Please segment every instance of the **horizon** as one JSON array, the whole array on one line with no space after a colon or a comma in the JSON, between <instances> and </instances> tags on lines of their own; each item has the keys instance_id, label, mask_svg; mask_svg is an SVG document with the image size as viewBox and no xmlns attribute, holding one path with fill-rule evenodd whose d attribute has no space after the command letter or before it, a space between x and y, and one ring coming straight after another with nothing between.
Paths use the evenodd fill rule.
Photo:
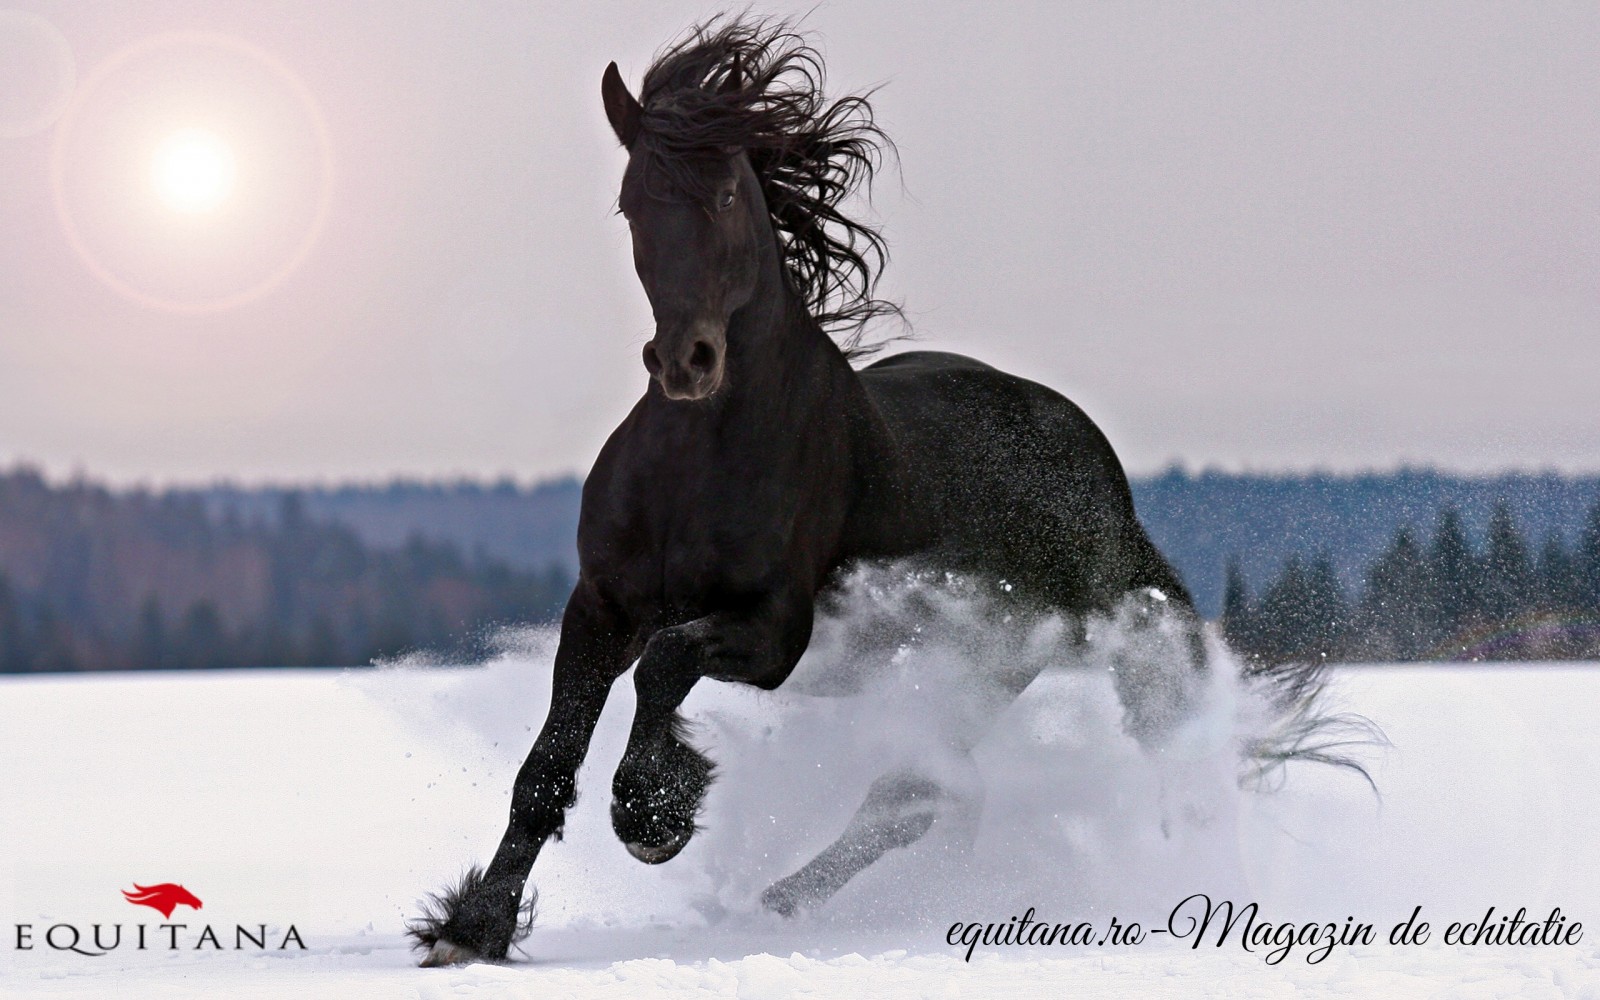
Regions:
<instances>
[{"instance_id":1,"label":"horizon","mask_svg":"<svg viewBox=\"0 0 1600 1000\"><path fill-rule=\"evenodd\" d=\"M867 89L900 157L861 212L881 223L893 249L882 291L904 301L921 337L906 347L957 350L1061 390L1099 423L1133 476L1170 467L1333 472L1431 465L1477 475L1508 467L1600 473L1599 329L1600 127L1589 110L1600 87L1600 8L1406 7L1371 2L1335 7L1036 7L994 19L969 8L934 8L909 21L890 2L820 6L803 19L827 60L831 95ZM624 163L600 108L600 71L614 58L633 87L655 52L707 12L700 3L609 3L581 12L552 6L215 2L183 0L103 11L52 0L7 0L1 31L0 107L0 460L160 487L228 479L251 483L582 474L647 379L637 354L652 325L613 206Z\"/></svg>"},{"instance_id":2,"label":"horizon","mask_svg":"<svg viewBox=\"0 0 1600 1000\"><path fill-rule=\"evenodd\" d=\"M24 458L0 462L0 478L21 473L33 473L53 489L82 485L118 493L147 493L151 494L237 490L241 492L375 490L393 487L494 489L508 484L523 493L572 481L581 486L588 471L575 469L526 475L465 472L422 474L400 471L385 475L311 479L247 479L222 475L209 478L156 481L149 478L120 479L77 467L61 470ZM1470 482L1549 479L1575 481L1600 479L1600 470L1570 470L1532 467L1473 470L1454 469L1435 464L1399 464L1387 467L1343 470L1313 467L1292 469L1226 468L1216 465L1203 466L1174 462L1152 470L1126 472L1130 481L1149 481L1172 475L1193 479L1212 477L1295 480L1328 479L1346 481L1367 478L1429 476Z\"/></svg>"}]
</instances>

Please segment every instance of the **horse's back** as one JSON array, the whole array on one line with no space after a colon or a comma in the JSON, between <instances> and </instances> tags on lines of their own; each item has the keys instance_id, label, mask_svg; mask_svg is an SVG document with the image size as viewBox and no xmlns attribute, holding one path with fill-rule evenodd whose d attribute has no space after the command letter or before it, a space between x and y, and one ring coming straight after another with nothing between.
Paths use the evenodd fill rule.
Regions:
<instances>
[{"instance_id":1,"label":"horse's back","mask_svg":"<svg viewBox=\"0 0 1600 1000\"><path fill-rule=\"evenodd\" d=\"M1016 584L1032 586L1047 602L1077 610L1108 605L1134 586L1157 586L1186 601L1187 593L1138 524L1124 471L1107 438L1082 410L1055 390L964 356L920 350L891 356L859 371L861 381L887 425L907 478L908 498L939 535L938 546L979 570L1001 573Z\"/></svg>"}]
</instances>

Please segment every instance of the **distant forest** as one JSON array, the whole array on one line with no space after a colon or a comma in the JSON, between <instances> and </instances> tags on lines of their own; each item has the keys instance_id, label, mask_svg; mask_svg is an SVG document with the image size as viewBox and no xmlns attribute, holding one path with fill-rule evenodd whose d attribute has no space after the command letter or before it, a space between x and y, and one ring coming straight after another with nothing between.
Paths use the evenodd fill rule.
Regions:
<instances>
[{"instance_id":1,"label":"distant forest","mask_svg":"<svg viewBox=\"0 0 1600 1000\"><path fill-rule=\"evenodd\" d=\"M20 466L0 475L0 672L244 666L357 665L419 649L450 658L479 656L495 625L553 621L575 576L575 537L581 482L569 476L538 484L411 481L309 488L219 486L161 491L113 490L82 479L60 485ZM1233 643L1252 656L1376 660L1600 656L1595 640L1600 607L1594 584L1600 541L1600 478L1548 475L1455 476L1424 470L1352 476L1194 474L1173 470L1131 482L1141 519L1189 585L1203 614L1221 619Z\"/></svg>"},{"instance_id":2,"label":"distant forest","mask_svg":"<svg viewBox=\"0 0 1600 1000\"><path fill-rule=\"evenodd\" d=\"M1237 559L1228 565L1222 627L1231 647L1249 658L1270 663L1313 660L1348 662L1600 659L1600 502L1592 506L1574 544L1550 534L1536 550L1517 523L1508 502L1496 503L1481 543L1468 536L1460 510L1451 505L1443 510L1429 539L1402 523L1388 544L1366 567L1359 590L1347 591L1326 549L1308 557L1290 555L1277 578L1254 596Z\"/></svg>"},{"instance_id":3,"label":"distant forest","mask_svg":"<svg viewBox=\"0 0 1600 1000\"><path fill-rule=\"evenodd\" d=\"M480 551L466 556L456 543L413 532L390 546L374 546L348 525L311 518L299 492L279 491L271 511L212 510L198 493L114 492L84 481L54 486L26 468L0 475L0 672L360 665L422 647L470 657L493 624L552 620L570 593L571 573L560 561L536 571L514 568Z\"/></svg>"},{"instance_id":4,"label":"distant forest","mask_svg":"<svg viewBox=\"0 0 1600 1000\"><path fill-rule=\"evenodd\" d=\"M1235 559L1249 581L1274 579L1295 554L1305 561L1322 551L1347 591L1364 586L1366 569L1390 544L1400 526L1409 526L1416 538L1431 533L1446 508L1457 510L1464 530L1474 538L1484 537L1497 504L1506 503L1517 524L1536 547L1553 538L1575 545L1590 510L1600 499L1600 476L1512 473L1489 476L1458 476L1425 469L1353 475L1312 474L1292 475L1231 474L1218 472L1188 473L1174 469L1158 475L1134 478L1131 485L1139 515L1159 548L1177 567L1204 615L1215 619L1222 611L1228 563Z\"/></svg>"}]
</instances>

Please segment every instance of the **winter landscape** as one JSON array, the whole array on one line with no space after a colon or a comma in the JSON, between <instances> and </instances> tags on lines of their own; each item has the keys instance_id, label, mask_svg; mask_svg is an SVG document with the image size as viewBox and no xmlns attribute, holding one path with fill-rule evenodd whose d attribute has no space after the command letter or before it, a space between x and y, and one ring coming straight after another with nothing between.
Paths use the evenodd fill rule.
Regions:
<instances>
[{"instance_id":1,"label":"winter landscape","mask_svg":"<svg viewBox=\"0 0 1600 1000\"><path fill-rule=\"evenodd\" d=\"M116 5L0 0L0 998L63 998L1201 997L1600 1000L1600 658L1599 163L1600 8L1479 3L910 5L893 0L725 10L694 3L150 0ZM508 950L525 862L527 927Z\"/></svg>"},{"instance_id":2,"label":"winter landscape","mask_svg":"<svg viewBox=\"0 0 1600 1000\"><path fill-rule=\"evenodd\" d=\"M1223 682L1173 760L1150 760L1122 731L1109 679L1091 665L1045 673L976 755L987 789L984 816L970 845L934 834L859 878L825 910L785 921L759 909L758 891L837 834L877 762L926 738L895 705L931 719L953 698L922 691L910 663L854 699L756 693L723 685L696 690L689 713L721 766L699 837L673 864L648 868L628 857L609 829L606 788L632 711L625 683L605 713L565 836L541 863L538 926L510 965L418 970L402 930L421 893L485 852L548 685L549 634L520 634L493 661L475 667L393 666L368 671L15 678L3 681L4 832L7 996L385 996L784 996L993 997L1060 989L1100 996L1600 997L1600 940L1588 930L1600 909L1600 872L1590 844L1600 813L1591 785L1600 754L1587 708L1600 696L1600 672L1589 665L1365 666L1338 670L1328 696L1379 723L1393 746L1362 751L1380 795L1355 775L1300 762L1257 790L1240 791L1231 743L1250 726L1248 700ZM1178 903L1195 894L1258 906L1262 923L1371 923L1373 943L1278 949L1228 940L1099 943L1111 920L1164 930ZM1522 908L1538 923L1554 911L1585 928L1576 943L1540 946L1444 944L1450 922L1479 922L1492 906L1492 925ZM1004 924L1033 909L1039 922L1095 925L1094 943L963 948L952 924ZM170 918L189 926L172 951L160 917L121 898L134 883L179 882L205 901ZM123 925L123 945L97 957L49 946L50 926L80 927L89 952L93 925ZM1417 908L1433 932L1424 945L1391 945L1387 936ZM264 923L268 946L235 951L235 925ZM143 953L129 947L139 922L163 937ZM16 922L31 924L31 949L15 950ZM214 925L223 947L196 943L203 924ZM278 947L291 924L304 946Z\"/></svg>"}]
</instances>

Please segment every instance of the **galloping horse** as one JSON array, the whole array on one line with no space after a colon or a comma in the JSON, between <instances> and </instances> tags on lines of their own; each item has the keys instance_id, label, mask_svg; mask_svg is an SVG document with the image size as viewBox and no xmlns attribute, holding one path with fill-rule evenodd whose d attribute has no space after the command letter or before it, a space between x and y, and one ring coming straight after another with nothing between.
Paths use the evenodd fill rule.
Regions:
<instances>
[{"instance_id":1,"label":"galloping horse","mask_svg":"<svg viewBox=\"0 0 1600 1000\"><path fill-rule=\"evenodd\" d=\"M1105 436L1077 406L1050 389L963 356L923 351L898 354L857 371L862 323L895 308L873 296L886 249L876 230L841 213L844 199L870 179L885 141L865 97L823 98L821 57L783 24L732 19L699 28L654 60L635 99L612 63L601 80L605 112L629 158L618 203L631 231L633 258L656 323L642 357L650 378L644 395L604 446L584 485L578 540L581 573L562 620L549 715L515 781L508 826L487 871L473 870L410 928L429 965L502 957L530 919L523 890L543 843L561 832L579 769L612 683L636 660L637 715L613 784L612 825L632 856L651 865L671 860L692 837L713 764L685 738L678 707L702 677L777 689L809 646L817 600L853 565L888 558L1005 583L1009 607L1074 619L1130 605L1183 642L1129 647L1117 675L1126 729L1148 747L1158 746L1184 716L1206 662L1188 592L1137 521L1125 474ZM954 796L938 776L911 768L881 776L839 842L762 896L780 914L819 904L884 853L919 839ZM1013 668L1001 682L1013 697L1033 678Z\"/></svg>"}]
</instances>

